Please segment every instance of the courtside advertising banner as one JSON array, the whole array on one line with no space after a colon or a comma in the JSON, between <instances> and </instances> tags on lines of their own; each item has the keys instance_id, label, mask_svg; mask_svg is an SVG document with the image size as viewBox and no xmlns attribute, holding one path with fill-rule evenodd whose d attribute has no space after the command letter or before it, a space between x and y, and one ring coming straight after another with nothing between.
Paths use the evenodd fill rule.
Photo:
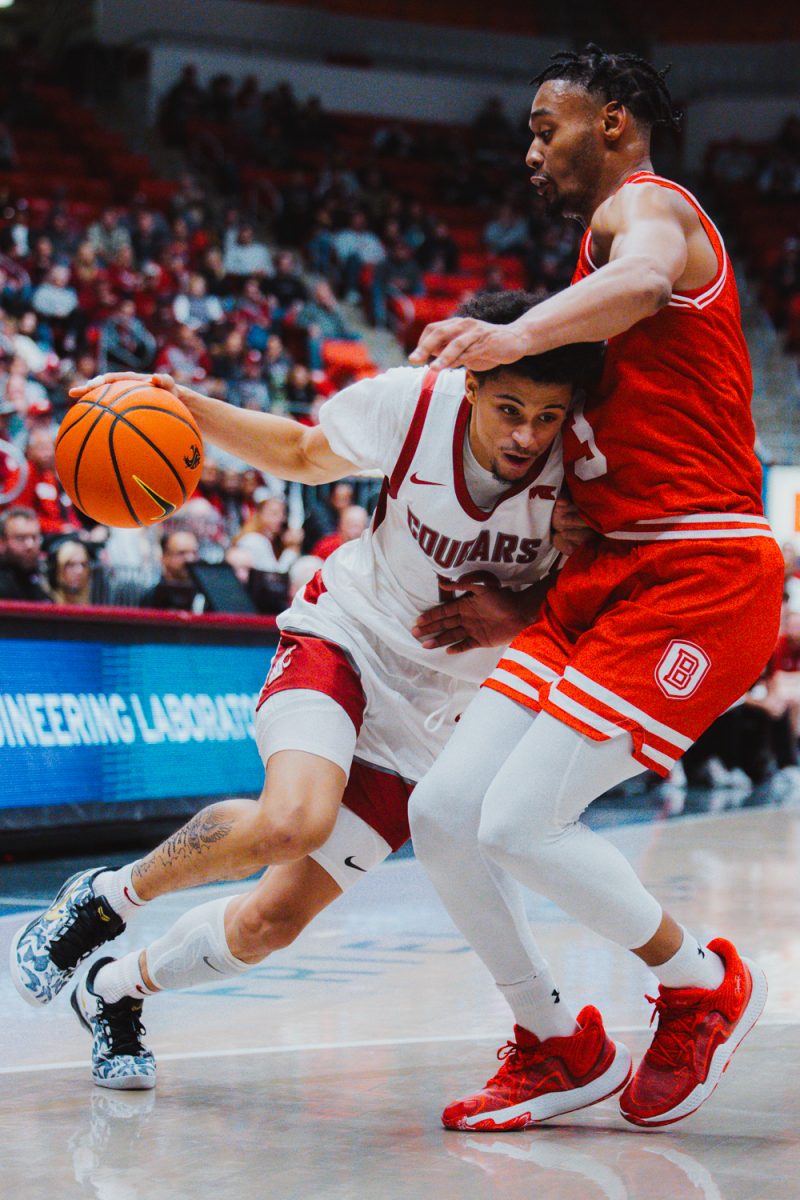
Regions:
<instances>
[{"instance_id":1,"label":"courtside advertising banner","mask_svg":"<svg viewBox=\"0 0 800 1200\"><path fill-rule=\"evenodd\" d=\"M766 503L766 513L776 537L779 543L792 542L800 554L800 468L792 466L771 466L767 472Z\"/></svg>"},{"instance_id":2,"label":"courtside advertising banner","mask_svg":"<svg viewBox=\"0 0 800 1200\"><path fill-rule=\"evenodd\" d=\"M218 797L259 792L264 779L253 733L254 705L271 661L274 645L245 646L142 644L0 638L0 779L0 809L100 802L109 803L179 797Z\"/></svg>"}]
</instances>

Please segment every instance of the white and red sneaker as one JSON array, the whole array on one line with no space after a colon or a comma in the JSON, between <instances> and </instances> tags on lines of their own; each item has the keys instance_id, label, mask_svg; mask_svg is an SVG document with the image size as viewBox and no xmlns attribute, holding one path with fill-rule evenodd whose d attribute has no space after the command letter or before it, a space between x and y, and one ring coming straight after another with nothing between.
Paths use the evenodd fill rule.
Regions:
<instances>
[{"instance_id":1,"label":"white and red sneaker","mask_svg":"<svg viewBox=\"0 0 800 1200\"><path fill-rule=\"evenodd\" d=\"M503 1065L480 1092L449 1105L441 1116L445 1128L474 1132L524 1129L545 1120L604 1100L622 1089L631 1075L631 1056L626 1047L612 1042L605 1033L600 1013L593 1006L586 1006L577 1017L579 1031L569 1037L554 1037L541 1041L533 1034L519 1026L514 1027L514 1041L510 1041L496 1053Z\"/></svg>"},{"instance_id":2,"label":"white and red sneaker","mask_svg":"<svg viewBox=\"0 0 800 1200\"><path fill-rule=\"evenodd\" d=\"M711 990L694 988L678 989L660 987L658 998L647 997L654 1005L653 1020L658 1014L658 1024L653 1040L640 1065L620 1099L620 1110L625 1119L638 1126L657 1127L673 1123L694 1113L714 1091L738 1046L760 1017L767 999L767 981L763 972L755 963L740 958L734 946L725 939L717 938L709 943L708 949L720 956L725 966L725 976L719 988Z\"/></svg>"}]
</instances>

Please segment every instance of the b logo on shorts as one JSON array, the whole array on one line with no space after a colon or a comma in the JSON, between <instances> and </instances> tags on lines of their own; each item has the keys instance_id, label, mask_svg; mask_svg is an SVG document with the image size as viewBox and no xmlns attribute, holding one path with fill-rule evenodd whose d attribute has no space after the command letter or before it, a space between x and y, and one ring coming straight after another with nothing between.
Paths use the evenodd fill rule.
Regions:
<instances>
[{"instance_id":1,"label":"b logo on shorts","mask_svg":"<svg viewBox=\"0 0 800 1200\"><path fill-rule=\"evenodd\" d=\"M687 698L695 692L711 665L710 659L698 645L684 641L673 640L668 645L655 671L655 678L660 688L668 697L680 699Z\"/></svg>"}]
</instances>

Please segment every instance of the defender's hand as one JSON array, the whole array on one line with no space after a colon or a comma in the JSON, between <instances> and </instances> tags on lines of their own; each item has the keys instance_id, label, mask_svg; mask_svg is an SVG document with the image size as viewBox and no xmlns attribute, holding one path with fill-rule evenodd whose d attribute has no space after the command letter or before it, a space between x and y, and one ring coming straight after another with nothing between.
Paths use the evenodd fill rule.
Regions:
<instances>
[{"instance_id":1,"label":"defender's hand","mask_svg":"<svg viewBox=\"0 0 800 1200\"><path fill-rule=\"evenodd\" d=\"M446 645L448 654L457 654L474 648L508 644L527 620L521 615L520 595L507 588L489 586L479 583L471 583L467 594L435 606L419 615L411 632L426 650ZM440 580L441 590L460 591L464 587L457 582Z\"/></svg>"},{"instance_id":2,"label":"defender's hand","mask_svg":"<svg viewBox=\"0 0 800 1200\"><path fill-rule=\"evenodd\" d=\"M408 358L413 365L429 364L436 369L462 367L483 370L513 362L530 352L523 336L514 323L507 325L497 325L471 318L455 318L426 325L416 348Z\"/></svg>"},{"instance_id":3,"label":"defender's hand","mask_svg":"<svg viewBox=\"0 0 800 1200\"><path fill-rule=\"evenodd\" d=\"M562 554L569 555L592 536L594 532L584 519L570 498L561 496L555 503L551 523L552 539L554 547Z\"/></svg>"}]
</instances>

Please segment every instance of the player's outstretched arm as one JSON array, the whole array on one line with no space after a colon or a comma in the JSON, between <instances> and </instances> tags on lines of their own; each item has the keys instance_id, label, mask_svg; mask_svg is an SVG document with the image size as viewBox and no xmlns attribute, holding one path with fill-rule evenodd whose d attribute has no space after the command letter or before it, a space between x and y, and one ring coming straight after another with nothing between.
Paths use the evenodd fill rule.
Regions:
<instances>
[{"instance_id":1,"label":"player's outstretched arm","mask_svg":"<svg viewBox=\"0 0 800 1200\"><path fill-rule=\"evenodd\" d=\"M321 427L307 427L287 418L238 408L180 385L169 375L161 374L122 372L100 376L70 390L70 397L79 399L88 392L106 383L129 380L138 381L168 390L181 399L194 416L204 438L255 467L281 479L311 484L331 482L357 472L359 468L334 453Z\"/></svg>"},{"instance_id":2,"label":"player's outstretched arm","mask_svg":"<svg viewBox=\"0 0 800 1200\"><path fill-rule=\"evenodd\" d=\"M642 185L620 191L599 209L592 226L594 239L611 245L608 262L586 278L537 305L517 321L504 326L463 318L428 324L409 360L416 365L428 363L435 368L462 367L485 370L574 342L600 342L616 336L668 304L674 286L686 268L688 256L687 221L691 218L679 208L681 203L657 185Z\"/></svg>"}]
</instances>

